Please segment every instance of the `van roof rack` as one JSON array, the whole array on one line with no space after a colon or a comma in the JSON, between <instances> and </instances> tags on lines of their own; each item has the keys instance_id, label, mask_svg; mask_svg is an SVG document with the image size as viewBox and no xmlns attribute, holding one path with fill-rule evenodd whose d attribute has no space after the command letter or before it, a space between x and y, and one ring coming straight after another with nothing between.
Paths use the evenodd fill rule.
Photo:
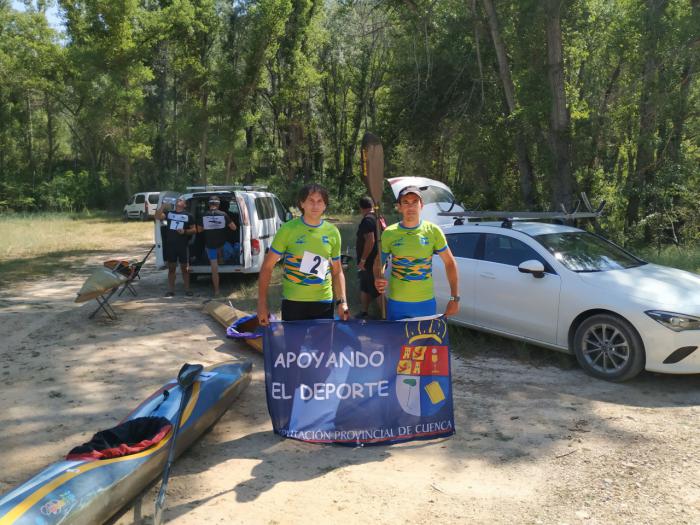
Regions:
<instances>
[{"instance_id":1,"label":"van roof rack","mask_svg":"<svg viewBox=\"0 0 700 525\"><path fill-rule=\"evenodd\" d=\"M463 224L465 219L478 218L482 218L504 219L502 226L509 228L513 221L538 220L566 220L589 219L596 219L600 217L607 201L602 201L596 209L593 208L585 192L581 192L581 201L577 201L573 211L569 211L564 204L560 204L561 211L540 212L518 211L475 211L453 212L441 212L437 215L451 217L455 217L455 224ZM581 203L582 201L588 211L578 211Z\"/></svg>"},{"instance_id":2,"label":"van roof rack","mask_svg":"<svg viewBox=\"0 0 700 525\"><path fill-rule=\"evenodd\" d=\"M269 188L264 185L205 185L201 186L190 186L186 187L187 192L219 191L233 191L237 190L250 191L265 191Z\"/></svg>"}]
</instances>

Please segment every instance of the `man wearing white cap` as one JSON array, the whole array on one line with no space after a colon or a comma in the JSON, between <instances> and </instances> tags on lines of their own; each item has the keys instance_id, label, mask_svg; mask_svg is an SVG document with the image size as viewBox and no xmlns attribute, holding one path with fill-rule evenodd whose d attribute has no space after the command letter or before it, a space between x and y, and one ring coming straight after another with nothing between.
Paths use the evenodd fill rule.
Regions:
<instances>
[{"instance_id":1,"label":"man wearing white cap","mask_svg":"<svg viewBox=\"0 0 700 525\"><path fill-rule=\"evenodd\" d=\"M387 320L398 320L413 317L431 316L436 314L436 303L434 295L432 271L432 256L437 253L444 263L451 294L444 313L446 317L458 312L459 292L458 273L456 263L440 227L428 221L421 220L420 213L423 207L422 193L417 186L407 186L398 194L397 207L401 217L401 221L388 227L381 236L382 263L391 257L391 274L388 281L382 273L375 276L375 286L380 293L384 293L388 284Z\"/></svg>"}]
</instances>

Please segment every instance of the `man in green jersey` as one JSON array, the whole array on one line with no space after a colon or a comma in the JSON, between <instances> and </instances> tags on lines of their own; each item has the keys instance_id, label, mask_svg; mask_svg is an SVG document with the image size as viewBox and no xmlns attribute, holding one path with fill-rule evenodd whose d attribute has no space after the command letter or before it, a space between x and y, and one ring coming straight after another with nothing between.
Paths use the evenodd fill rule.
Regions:
<instances>
[{"instance_id":1,"label":"man in green jersey","mask_svg":"<svg viewBox=\"0 0 700 525\"><path fill-rule=\"evenodd\" d=\"M381 236L382 262L391 256L391 273L389 281L382 274L375 276L375 284L378 291L383 294L389 284L389 295L387 303L387 320L396 320L414 317L436 315L436 303L434 295L432 271L432 256L437 253L444 263L451 294L444 313L446 317L458 312L459 292L458 273L456 263L440 227L428 221L421 220L420 213L423 207L422 194L417 186L407 186L398 195L398 210L402 217L401 221L388 227Z\"/></svg>"},{"instance_id":2,"label":"man in green jersey","mask_svg":"<svg viewBox=\"0 0 700 525\"><path fill-rule=\"evenodd\" d=\"M298 200L303 215L286 223L279 229L265 258L260 272L257 314L260 324L264 326L269 325L269 314L267 294L273 268L279 260L283 258L283 283L282 320L287 321L311 319L333 319L335 303L339 318L346 321L349 317L345 289L345 279L341 264L341 237L337 228L321 218L328 204L328 191L318 184L310 184L301 189ZM332 295L335 289L337 299Z\"/></svg>"}]
</instances>

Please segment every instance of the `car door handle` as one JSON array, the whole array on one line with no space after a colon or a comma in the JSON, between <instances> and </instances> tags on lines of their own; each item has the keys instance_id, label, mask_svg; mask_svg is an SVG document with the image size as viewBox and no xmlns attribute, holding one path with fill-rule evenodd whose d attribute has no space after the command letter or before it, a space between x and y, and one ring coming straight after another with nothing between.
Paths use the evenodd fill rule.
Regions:
<instances>
[{"instance_id":1,"label":"car door handle","mask_svg":"<svg viewBox=\"0 0 700 525\"><path fill-rule=\"evenodd\" d=\"M489 272L483 272L479 274L481 277L489 279L496 279L496 277L493 273Z\"/></svg>"}]
</instances>

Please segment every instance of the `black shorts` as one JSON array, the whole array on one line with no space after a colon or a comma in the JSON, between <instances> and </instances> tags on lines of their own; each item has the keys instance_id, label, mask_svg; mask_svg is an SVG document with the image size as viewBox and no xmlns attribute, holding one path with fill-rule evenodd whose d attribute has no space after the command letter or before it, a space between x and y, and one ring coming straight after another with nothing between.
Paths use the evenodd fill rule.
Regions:
<instances>
[{"instance_id":1,"label":"black shorts","mask_svg":"<svg viewBox=\"0 0 700 525\"><path fill-rule=\"evenodd\" d=\"M314 302L296 301L283 299L281 309L282 321L292 321L316 319L334 319L334 311L333 302Z\"/></svg>"},{"instance_id":2,"label":"black shorts","mask_svg":"<svg viewBox=\"0 0 700 525\"><path fill-rule=\"evenodd\" d=\"M182 244L177 244L173 245L165 244L164 249L164 253L165 261L169 263L173 263L188 264L188 248L187 244Z\"/></svg>"},{"instance_id":3,"label":"black shorts","mask_svg":"<svg viewBox=\"0 0 700 525\"><path fill-rule=\"evenodd\" d=\"M379 293L375 286L375 282L373 272L369 270L361 270L359 273L360 291L369 294L373 298L379 297Z\"/></svg>"}]
</instances>

